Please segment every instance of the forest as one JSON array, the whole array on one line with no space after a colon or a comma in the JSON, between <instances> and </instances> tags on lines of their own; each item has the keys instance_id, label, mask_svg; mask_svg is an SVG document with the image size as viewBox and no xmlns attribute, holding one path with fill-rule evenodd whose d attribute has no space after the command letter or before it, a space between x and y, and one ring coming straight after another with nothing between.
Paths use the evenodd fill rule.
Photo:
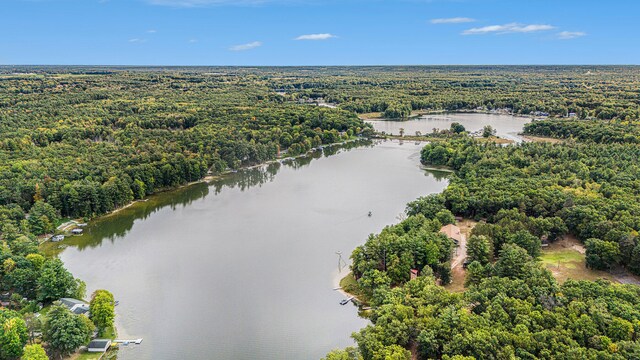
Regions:
<instances>
[{"instance_id":1,"label":"forest","mask_svg":"<svg viewBox=\"0 0 640 360\"><path fill-rule=\"evenodd\" d=\"M202 74L127 72L106 75L80 74L9 75L0 78L0 205L28 212L37 200L41 200L52 206L63 217L90 217L105 213L160 190L199 180L208 174L218 174L228 170L272 160L281 154L298 155L320 145L338 142L368 129L352 112L284 102L256 76L206 76Z\"/></svg>"},{"instance_id":2,"label":"forest","mask_svg":"<svg viewBox=\"0 0 640 360\"><path fill-rule=\"evenodd\" d=\"M640 179L638 133L640 67L336 67L244 68L0 67L0 301L0 359L33 359L66 356L88 341L94 328L105 334L112 325L112 295L101 290L91 296L96 316L74 315L54 301L63 297L86 298L85 284L66 270L60 260L43 256L38 245L67 218L94 218L154 193L255 164L305 153L313 148L374 133L359 117L371 113L390 118L407 118L417 111L494 111L547 117L526 126L525 134L562 139L561 144L531 143L504 147L469 137L462 131L445 132L421 151L421 162L455 170L444 193L420 198L407 205L406 219L374 235L354 250L352 272L371 307L371 324L354 335L358 347L333 351L326 359L538 359L640 359L640 292L636 286L572 280L560 285L538 261L541 245L570 232L584 243L589 268L640 273ZM452 241L437 232L442 225L454 223L456 215L481 221L469 239L469 263L465 293L451 293L441 287L451 280ZM417 279L410 280L411 269L419 269ZM44 310L47 317L34 316Z\"/></svg>"},{"instance_id":3,"label":"forest","mask_svg":"<svg viewBox=\"0 0 640 360\"><path fill-rule=\"evenodd\" d=\"M640 358L640 286L609 283L605 280L591 281L568 280L561 285L539 261L542 243L549 243L568 233L573 234L586 245L586 266L593 269L624 271L640 275L640 242L637 237L640 226L640 175L637 121L615 121L551 119L527 124L525 134L566 139L558 144L535 142L504 146L460 136L427 144L420 153L423 164L451 167L455 172L443 193L420 198L408 204L406 220L370 238L364 248L378 246L363 262L363 246L354 250L352 270L358 276L364 267L375 273L376 284L371 286L367 276L360 276L359 285L366 289L373 323L353 335L359 346L329 353L325 359L633 359ZM442 287L449 279L430 268L424 269L417 279L409 280L408 269L421 268L424 262L407 243L417 242L416 249L434 246L440 224L451 222L453 215L480 220L467 242L466 292L453 294ZM396 227L413 236L389 236ZM405 274L400 278L394 277L395 273Z\"/></svg>"}]
</instances>

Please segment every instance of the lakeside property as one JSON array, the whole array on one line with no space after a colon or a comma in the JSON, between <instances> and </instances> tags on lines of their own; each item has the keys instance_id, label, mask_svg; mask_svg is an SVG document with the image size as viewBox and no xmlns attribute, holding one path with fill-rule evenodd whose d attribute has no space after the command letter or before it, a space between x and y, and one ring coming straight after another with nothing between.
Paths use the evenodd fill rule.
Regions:
<instances>
[{"instance_id":1,"label":"lakeside property","mask_svg":"<svg viewBox=\"0 0 640 360\"><path fill-rule=\"evenodd\" d=\"M351 309L337 305L342 297L334 291L328 277L335 269L336 250L348 251L370 233L378 231L402 212L406 202L424 193L437 192L446 187L446 174L425 172L418 165L420 145L382 141L373 146L345 148L336 154L315 152L312 156L236 172L215 180L209 184L198 184L169 193L160 194L117 213L91 222L82 237L72 238L59 255L72 272L86 279L89 288L102 287L112 289L120 301L117 324L122 337L131 334L145 338L145 344L137 348L120 349L118 359L170 358L178 354L168 341L167 336L190 345L188 353L195 357L213 351L221 357L241 357L257 353L285 353L304 357L312 351L319 359L330 347L351 345L348 335L367 323ZM251 346L227 347L230 331L245 332L264 328ZM212 333L210 341L216 344L215 350L204 344L191 344L206 323L224 324ZM304 348L291 348L283 335L293 332ZM257 321L264 313L262 307L269 307L268 321ZM153 315L157 310L170 315L160 318ZM196 309L213 306L214 310L204 313ZM199 274L208 274L205 282L197 281ZM187 300L194 306L174 307ZM180 327L180 334L165 330ZM241 336L230 338L234 341L244 341ZM138 271L131 273L126 270L133 267ZM251 299L262 298L259 305ZM156 303L156 296L165 300ZM237 283L247 284L238 289Z\"/></svg>"}]
</instances>

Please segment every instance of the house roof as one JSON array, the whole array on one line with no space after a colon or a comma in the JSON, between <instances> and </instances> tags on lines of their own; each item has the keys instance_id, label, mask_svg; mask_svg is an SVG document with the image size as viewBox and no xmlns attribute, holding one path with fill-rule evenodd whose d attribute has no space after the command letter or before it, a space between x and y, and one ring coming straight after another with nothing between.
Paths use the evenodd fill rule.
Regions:
<instances>
[{"instance_id":1,"label":"house roof","mask_svg":"<svg viewBox=\"0 0 640 360\"><path fill-rule=\"evenodd\" d=\"M79 315L86 314L89 312L89 308L88 307L80 306L76 306L71 311L75 314Z\"/></svg>"},{"instance_id":2,"label":"house roof","mask_svg":"<svg viewBox=\"0 0 640 360\"><path fill-rule=\"evenodd\" d=\"M60 301L61 301L63 305L68 306L66 307L71 308L76 305L82 305L86 304L86 303L80 300L75 299L71 298L61 298Z\"/></svg>"},{"instance_id":3,"label":"house roof","mask_svg":"<svg viewBox=\"0 0 640 360\"><path fill-rule=\"evenodd\" d=\"M444 226L440 229L440 233L444 234L451 239L456 240L459 242L464 241L465 237L461 232L460 228L455 225L451 224L449 224Z\"/></svg>"},{"instance_id":4,"label":"house roof","mask_svg":"<svg viewBox=\"0 0 640 360\"><path fill-rule=\"evenodd\" d=\"M95 339L90 342L87 347L89 351L94 350L106 351L108 349L111 344L111 340L107 339Z\"/></svg>"}]
</instances>

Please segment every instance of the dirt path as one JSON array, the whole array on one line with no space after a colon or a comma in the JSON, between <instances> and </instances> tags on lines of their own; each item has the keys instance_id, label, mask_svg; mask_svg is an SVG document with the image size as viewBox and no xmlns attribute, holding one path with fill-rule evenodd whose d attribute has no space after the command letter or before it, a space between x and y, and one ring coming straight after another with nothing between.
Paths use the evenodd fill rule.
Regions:
<instances>
[{"instance_id":1,"label":"dirt path","mask_svg":"<svg viewBox=\"0 0 640 360\"><path fill-rule=\"evenodd\" d=\"M464 291L464 283L466 275L466 271L463 267L463 263L467 256L467 240L471 234L472 229L474 228L477 222L467 219L463 219L456 224L460 229L460 231L464 236L458 247L457 246L451 261L452 271L452 282L445 286L449 291L456 292L460 292Z\"/></svg>"}]
</instances>

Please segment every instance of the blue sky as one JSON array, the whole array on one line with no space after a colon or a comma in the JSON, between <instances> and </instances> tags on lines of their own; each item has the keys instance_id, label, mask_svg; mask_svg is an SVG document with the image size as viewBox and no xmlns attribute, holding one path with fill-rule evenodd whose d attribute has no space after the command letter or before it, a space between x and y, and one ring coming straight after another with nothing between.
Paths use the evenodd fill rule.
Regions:
<instances>
[{"instance_id":1,"label":"blue sky","mask_svg":"<svg viewBox=\"0 0 640 360\"><path fill-rule=\"evenodd\" d=\"M640 64L640 2L633 0L386 0L0 0L0 64L213 65L326 65L443 64Z\"/></svg>"}]
</instances>

